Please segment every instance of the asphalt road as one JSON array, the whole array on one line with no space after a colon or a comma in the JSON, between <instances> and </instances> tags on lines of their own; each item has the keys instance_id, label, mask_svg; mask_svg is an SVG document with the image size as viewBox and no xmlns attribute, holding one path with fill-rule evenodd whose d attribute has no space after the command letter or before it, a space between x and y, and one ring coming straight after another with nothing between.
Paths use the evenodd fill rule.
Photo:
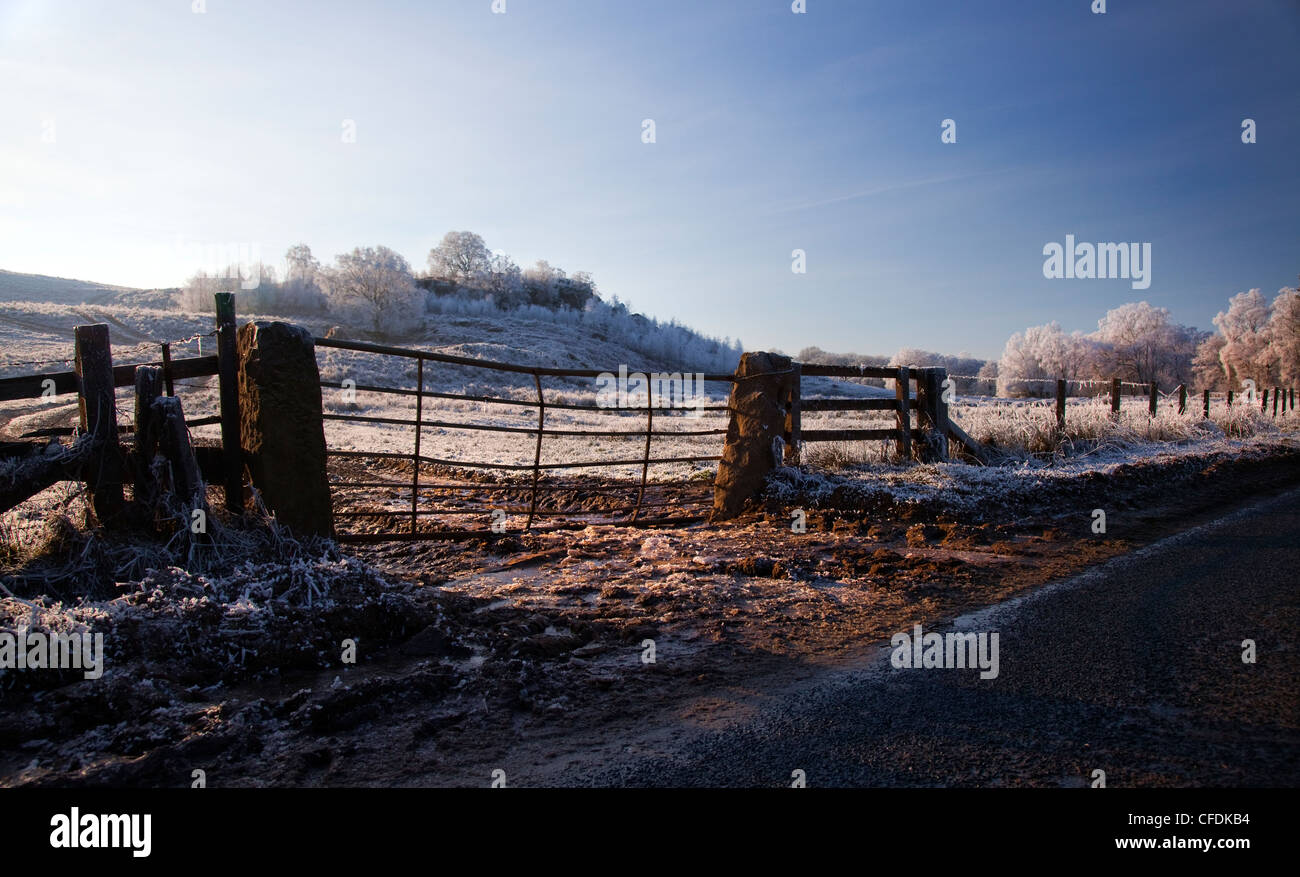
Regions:
<instances>
[{"instance_id":1,"label":"asphalt road","mask_svg":"<svg viewBox=\"0 0 1300 877\"><path fill-rule=\"evenodd\" d=\"M893 669L887 649L867 665L825 672L797 684L752 695L746 718L701 730L670 716L615 758L575 766L557 780L578 785L691 786L790 786L802 770L807 786L1087 786L1104 770L1106 786L1300 786L1300 491L1293 491L1169 538L1075 577L954 623L963 630L999 633L999 674L982 680L977 669ZM1243 639L1256 641L1255 664L1243 662Z\"/></svg>"}]
</instances>

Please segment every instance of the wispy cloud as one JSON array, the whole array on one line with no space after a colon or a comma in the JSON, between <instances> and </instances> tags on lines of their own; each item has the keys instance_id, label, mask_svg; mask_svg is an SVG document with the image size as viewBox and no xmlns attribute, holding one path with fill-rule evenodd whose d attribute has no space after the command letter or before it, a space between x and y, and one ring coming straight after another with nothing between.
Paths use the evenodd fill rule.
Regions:
<instances>
[{"instance_id":1,"label":"wispy cloud","mask_svg":"<svg viewBox=\"0 0 1300 877\"><path fill-rule=\"evenodd\" d=\"M776 207L764 212L760 215L778 215L814 209L840 203L870 198L899 191L1010 174L1020 169L1005 168L971 173L955 174L887 183L840 195Z\"/></svg>"}]
</instances>

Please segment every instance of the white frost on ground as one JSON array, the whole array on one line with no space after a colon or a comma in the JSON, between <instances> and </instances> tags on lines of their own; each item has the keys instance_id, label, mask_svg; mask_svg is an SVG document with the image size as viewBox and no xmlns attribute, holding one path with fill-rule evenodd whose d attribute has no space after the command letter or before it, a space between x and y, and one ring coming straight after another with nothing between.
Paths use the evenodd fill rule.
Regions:
<instances>
[{"instance_id":1,"label":"white frost on ground","mask_svg":"<svg viewBox=\"0 0 1300 877\"><path fill-rule=\"evenodd\" d=\"M1295 413L1275 422L1239 404L1230 412L1219 403L1210 422L1199 418L1199 399L1191 398L1187 415L1177 415L1166 395L1157 418L1147 418L1144 399L1127 399L1121 424L1111 424L1105 399L1071 399L1067 409L1068 433L1088 438L1046 460L1032 454L1056 449L1051 401L998 399L961 396L951 410L952 419L981 441L990 441L1019 460L993 470L963 465L895 466L891 441L808 445L805 457L815 471L835 471L856 482L888 491L902 502L943 492L960 504L988 490L1031 489L1038 479L1067 478L1127 462L1172 459L1188 454L1247 452L1295 439ZM119 363L158 358L157 343L211 331L211 315L185 314L165 306L167 294L0 272L0 376L66 368L56 364L40 370L24 363L44 357L71 358L72 326L90 321L109 322ZM417 346L431 351L538 366L670 372L688 370L689 364L647 360L619 340L566 322L498 314L490 316L432 315ZM462 463L530 465L536 452L537 411L529 407L449 399L425 399L421 417L447 426L425 426L420 442L423 456ZM627 431L624 437L546 435L540 462L639 460L645 452L644 411L576 411L550 407L545 422L551 429ZM423 379L426 391L534 401L537 393L530 375L429 362ZM320 348L317 355L323 381L413 389L418 379L411 359ZM726 429L726 413L687 410L655 415L652 457L716 456L722 451L723 435L690 436L672 433ZM410 453L414 448L414 429L408 425L326 422L325 433L330 449ZM76 423L76 399L70 396L0 404L9 435ZM414 420L415 398L358 390L350 401L341 389L322 389L326 413ZM804 429L867 429L893 426L892 412L808 412L803 415ZM894 390L846 380L809 377L803 384L804 397L891 398ZM189 418L213 415L218 410L215 377L177 382ZM595 380L546 378L543 383L547 403L594 404ZM650 480L710 479L716 464L705 462L652 466ZM639 464L567 471L638 480ZM212 338L202 338L173 350L176 358L212 352ZM130 387L119 389L119 421L128 424L132 405ZM730 386L712 383L706 405L724 405ZM520 432L502 433L455 428L466 423L514 428ZM195 438L217 439L219 426L195 427ZM297 320L323 335L329 319Z\"/></svg>"}]
</instances>

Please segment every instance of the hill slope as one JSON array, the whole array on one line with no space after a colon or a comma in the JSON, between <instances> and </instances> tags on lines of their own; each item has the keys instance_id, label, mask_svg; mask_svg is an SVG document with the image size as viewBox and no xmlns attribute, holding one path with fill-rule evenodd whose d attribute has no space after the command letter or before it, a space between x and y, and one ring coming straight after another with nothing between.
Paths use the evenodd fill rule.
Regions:
<instances>
[{"instance_id":1,"label":"hill slope","mask_svg":"<svg viewBox=\"0 0 1300 877\"><path fill-rule=\"evenodd\" d=\"M660 327L638 315L606 312L580 314L530 309L516 312L490 311L482 315L429 314L421 331L385 342L460 356L547 367L594 369L618 374L621 365L634 372L731 372L739 352L726 344L709 342L684 329ZM159 360L161 342L172 342L175 358L212 353L211 337L193 337L212 331L212 315L183 312L173 304L174 291L134 289L67 279L0 271L0 377L71 370L73 329L80 324L107 322L117 364ZM322 348L319 357L323 379L410 388L415 377L413 361ZM533 398L535 391L530 376L465 367L432 365L426 369L426 390ZM76 418L75 398L61 398L0 403L0 416L10 435L71 424ZM179 391L191 416L203 416L216 406L211 379L197 379ZM574 399L595 394L592 380L545 380L546 388ZM284 319L305 326L319 337L335 326L329 315L314 318L292 317ZM363 409L387 413L391 399L357 399ZM339 325L335 337L367 340L364 333ZM695 361L682 361L670 351L676 340ZM120 412L131 410L126 390L121 390ZM725 384L709 386L716 399L725 393Z\"/></svg>"}]
</instances>

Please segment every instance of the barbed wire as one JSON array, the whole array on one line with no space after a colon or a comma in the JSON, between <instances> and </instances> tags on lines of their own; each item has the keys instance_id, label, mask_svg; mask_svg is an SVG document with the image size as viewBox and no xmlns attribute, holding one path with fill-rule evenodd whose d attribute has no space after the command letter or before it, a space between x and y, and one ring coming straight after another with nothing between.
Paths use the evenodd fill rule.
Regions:
<instances>
[{"instance_id":1,"label":"barbed wire","mask_svg":"<svg viewBox=\"0 0 1300 877\"><path fill-rule=\"evenodd\" d=\"M1097 386L1110 387L1113 379L1064 379L1067 385L1072 384L1087 386ZM1054 385L1060 379L1050 378L1035 379L1031 378L1007 378L1009 382L1028 384L1047 384ZM998 377L958 375L948 375L950 379L967 380L974 380L996 382ZM1140 382L1120 381L1121 386L1147 389L1151 384Z\"/></svg>"},{"instance_id":2,"label":"barbed wire","mask_svg":"<svg viewBox=\"0 0 1300 877\"><path fill-rule=\"evenodd\" d=\"M179 346L194 342L200 339L217 335L217 329L207 332L196 333L185 338L163 341L154 341L142 342L132 347L113 351L114 358L121 357L130 357L136 354L145 352L155 348L160 348L164 345L171 346ZM2 363L3 367L7 369L19 367L32 367L59 364L68 365L75 363L75 355L65 357L40 360L32 360Z\"/></svg>"},{"instance_id":3,"label":"barbed wire","mask_svg":"<svg viewBox=\"0 0 1300 877\"><path fill-rule=\"evenodd\" d=\"M208 332L196 333L185 338L166 341L155 341L143 342L131 348L114 352L115 357L119 355L128 356L136 353L145 352L155 347L184 345L206 337L214 337L217 333L217 329Z\"/></svg>"},{"instance_id":4,"label":"barbed wire","mask_svg":"<svg viewBox=\"0 0 1300 877\"><path fill-rule=\"evenodd\" d=\"M38 360L11 362L3 364L6 367L33 366L47 365L59 363L64 364L71 364L74 360L73 356L60 359Z\"/></svg>"}]
</instances>

